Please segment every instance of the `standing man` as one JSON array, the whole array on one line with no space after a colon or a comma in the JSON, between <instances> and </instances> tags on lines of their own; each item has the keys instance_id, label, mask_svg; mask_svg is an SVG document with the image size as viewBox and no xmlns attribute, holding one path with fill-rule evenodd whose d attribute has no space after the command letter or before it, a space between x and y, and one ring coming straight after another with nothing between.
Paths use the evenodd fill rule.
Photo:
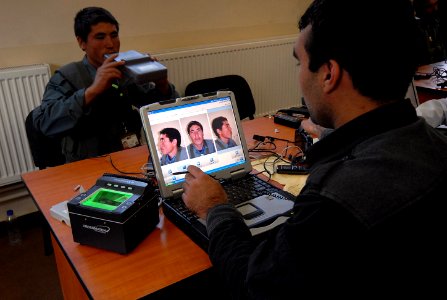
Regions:
<instances>
[{"instance_id":1,"label":"standing man","mask_svg":"<svg viewBox=\"0 0 447 300\"><path fill-rule=\"evenodd\" d=\"M217 151L222 150L233 147L237 146L236 142L232 139L232 129L227 119L228 118L222 117L224 116L220 116L213 119L212 123L212 127L213 131L218 138L215 140Z\"/></svg>"},{"instance_id":2,"label":"standing man","mask_svg":"<svg viewBox=\"0 0 447 300\"><path fill-rule=\"evenodd\" d=\"M311 170L305 185L296 199L293 215L283 224L270 231L266 239L258 243L251 235L240 212L228 202L226 193L219 183L195 166L189 166L185 178L183 200L188 207L206 222L210 242L208 251L212 264L235 299L331 299L339 297L345 299L378 299L382 297L433 299L445 294L445 244L442 238L446 233L447 139L417 116L414 108L405 96L418 64L417 26L409 0L314 0L299 21L300 32L293 52L298 64L298 82L314 122L333 131L309 148L305 159Z\"/></svg>"},{"instance_id":3,"label":"standing man","mask_svg":"<svg viewBox=\"0 0 447 300\"><path fill-rule=\"evenodd\" d=\"M124 141L139 145L141 122L138 112L135 108L151 102L178 97L174 86L165 78L142 85L137 85L124 77L119 68L123 66L125 61L113 61L120 49L119 24L111 13L101 7L87 7L78 12L74 20L74 31L79 46L85 53L83 60L66 65L57 70L48 83L40 106L33 111L33 126L46 136L62 138L62 151L66 158L66 162L70 162L122 150ZM107 60L103 57L110 54Z\"/></svg>"},{"instance_id":4,"label":"standing man","mask_svg":"<svg viewBox=\"0 0 447 300\"><path fill-rule=\"evenodd\" d=\"M191 142L188 146L188 153L191 159L193 158L212 153L214 153L216 150L212 140L208 139L204 139L203 127L201 123L197 121L193 120L188 123L187 128L187 132L190 138Z\"/></svg>"},{"instance_id":5,"label":"standing man","mask_svg":"<svg viewBox=\"0 0 447 300\"><path fill-rule=\"evenodd\" d=\"M158 145L159 149L163 156L160 159L162 166L183 160L188 159L187 154L185 148L181 146L181 136L178 130L174 128L165 128L160 131L159 136L159 141Z\"/></svg>"}]
</instances>

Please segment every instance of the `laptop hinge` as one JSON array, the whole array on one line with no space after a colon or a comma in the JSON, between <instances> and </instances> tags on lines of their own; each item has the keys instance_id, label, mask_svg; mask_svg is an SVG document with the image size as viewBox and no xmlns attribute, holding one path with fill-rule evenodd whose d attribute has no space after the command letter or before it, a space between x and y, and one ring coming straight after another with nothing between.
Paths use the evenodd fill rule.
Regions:
<instances>
[{"instance_id":1,"label":"laptop hinge","mask_svg":"<svg viewBox=\"0 0 447 300\"><path fill-rule=\"evenodd\" d=\"M172 191L174 199L175 198L180 198L183 192L183 189L181 188L177 189Z\"/></svg>"},{"instance_id":2,"label":"laptop hinge","mask_svg":"<svg viewBox=\"0 0 447 300\"><path fill-rule=\"evenodd\" d=\"M245 176L247 173L245 169L241 169L239 170L238 170L231 172L231 178L232 180L236 180Z\"/></svg>"}]
</instances>

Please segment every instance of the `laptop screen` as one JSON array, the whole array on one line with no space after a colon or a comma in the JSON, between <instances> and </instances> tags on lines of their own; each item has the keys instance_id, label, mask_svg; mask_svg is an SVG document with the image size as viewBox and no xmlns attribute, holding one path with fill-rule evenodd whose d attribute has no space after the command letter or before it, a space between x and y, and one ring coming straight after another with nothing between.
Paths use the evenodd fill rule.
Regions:
<instances>
[{"instance_id":1,"label":"laptop screen","mask_svg":"<svg viewBox=\"0 0 447 300\"><path fill-rule=\"evenodd\" d=\"M230 178L230 171L244 168L248 170L250 163L240 122L235 111L235 104L233 92L226 91L217 93L212 96L198 96L179 98L172 102L151 104L140 109L151 155L160 188L171 190L183 182L186 174L177 174L186 171L189 165L195 165L207 173L212 174L219 178Z\"/></svg>"}]
</instances>

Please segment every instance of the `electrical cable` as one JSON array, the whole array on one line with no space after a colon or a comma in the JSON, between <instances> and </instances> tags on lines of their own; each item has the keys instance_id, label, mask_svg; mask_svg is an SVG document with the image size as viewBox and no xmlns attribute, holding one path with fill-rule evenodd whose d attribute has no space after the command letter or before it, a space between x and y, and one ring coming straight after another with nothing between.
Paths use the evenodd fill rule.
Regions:
<instances>
[{"instance_id":1,"label":"electrical cable","mask_svg":"<svg viewBox=\"0 0 447 300\"><path fill-rule=\"evenodd\" d=\"M123 171L116 167L116 166L113 161L112 157L109 153L109 155L101 156L104 157L108 157L111 165L115 170L121 174L132 175L141 175L145 176L146 175L142 172L129 172Z\"/></svg>"},{"instance_id":2,"label":"electrical cable","mask_svg":"<svg viewBox=\"0 0 447 300\"><path fill-rule=\"evenodd\" d=\"M430 75L436 78L433 80L435 80L437 84L437 86L441 86L439 87L444 88L447 86L447 70L443 68L435 67L433 69L433 73Z\"/></svg>"}]
</instances>

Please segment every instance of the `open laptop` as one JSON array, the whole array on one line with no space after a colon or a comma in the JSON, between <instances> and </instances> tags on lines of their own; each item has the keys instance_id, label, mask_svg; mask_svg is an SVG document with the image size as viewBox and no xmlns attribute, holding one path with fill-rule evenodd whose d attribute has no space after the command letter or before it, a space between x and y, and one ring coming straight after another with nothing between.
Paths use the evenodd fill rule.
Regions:
<instances>
[{"instance_id":1,"label":"open laptop","mask_svg":"<svg viewBox=\"0 0 447 300\"><path fill-rule=\"evenodd\" d=\"M194 241L206 251L208 243L205 221L199 218L187 209L181 198L185 174L176 174L186 171L189 165L195 165L221 182L231 200L242 214L253 236L261 237L263 233L284 222L290 215L293 206L294 196L266 182L255 175L251 174L252 168L246 143L241 125L234 95L231 91L219 91L214 93L192 96L151 104L140 108L140 112L162 201L163 210L165 215ZM187 132L189 122L202 124L203 139L207 140L209 150L206 154L195 157L188 147L192 147L192 141ZM214 118L224 117L228 122L232 130L232 138L234 142L231 147L222 150L216 142L217 137L212 128ZM183 149L173 157L165 157L169 147L159 146L160 138L166 142L167 136L173 135L173 128L177 135L177 141Z\"/></svg>"}]
</instances>

